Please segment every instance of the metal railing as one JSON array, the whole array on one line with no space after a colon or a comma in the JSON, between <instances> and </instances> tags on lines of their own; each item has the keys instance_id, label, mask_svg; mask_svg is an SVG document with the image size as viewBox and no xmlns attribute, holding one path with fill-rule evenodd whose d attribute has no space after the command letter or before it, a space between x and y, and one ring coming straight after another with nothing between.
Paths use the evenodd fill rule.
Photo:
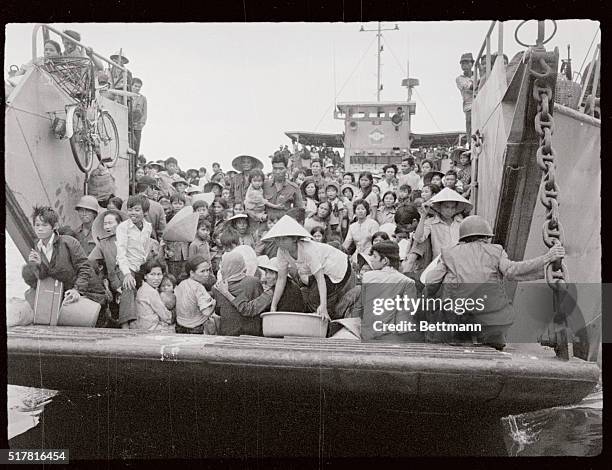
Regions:
<instances>
[{"instance_id":1,"label":"metal railing","mask_svg":"<svg viewBox=\"0 0 612 470\"><path fill-rule=\"evenodd\" d=\"M51 31L58 35L63 39L65 39L84 49L88 49L89 47L76 40L70 36L46 24L35 24L32 35L32 60L34 61L38 58L37 47L37 36L40 29L42 28L44 37L48 36L48 31ZM127 93L127 77L128 69L122 65L119 64L110 59L99 54L92 49L92 55L105 62L112 67L115 67L119 69L123 72L123 91Z\"/></svg>"},{"instance_id":2,"label":"metal railing","mask_svg":"<svg viewBox=\"0 0 612 470\"><path fill-rule=\"evenodd\" d=\"M480 72L480 62L484 52L486 57L485 82L491 72L492 63L491 56L492 58L491 49L491 36L496 25L498 26L498 46L497 57L503 57L503 22L501 21L493 20L491 23L487 33L480 49L474 63L473 75L474 79L474 86L473 90L474 98L476 97L478 90L478 85Z\"/></svg>"}]
</instances>

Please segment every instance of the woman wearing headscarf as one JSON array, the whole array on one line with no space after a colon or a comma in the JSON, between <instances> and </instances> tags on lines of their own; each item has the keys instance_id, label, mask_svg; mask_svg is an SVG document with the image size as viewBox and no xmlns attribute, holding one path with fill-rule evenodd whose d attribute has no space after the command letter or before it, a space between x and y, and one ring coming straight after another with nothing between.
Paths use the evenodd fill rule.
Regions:
<instances>
[{"instance_id":1,"label":"woman wearing headscarf","mask_svg":"<svg viewBox=\"0 0 612 470\"><path fill-rule=\"evenodd\" d=\"M220 334L229 336L250 335L260 336L263 334L262 327L262 319L258 316L260 312L246 311L242 312L236 307L236 303L240 304L245 299L251 300L257 298L264 292L259 280L252 276L247 276L245 261L241 254L234 252L228 252L223 255L220 270L222 281L218 282L212 290L212 295L216 302L215 312L220 316ZM225 296L226 291L239 301L233 302Z\"/></svg>"}]
</instances>

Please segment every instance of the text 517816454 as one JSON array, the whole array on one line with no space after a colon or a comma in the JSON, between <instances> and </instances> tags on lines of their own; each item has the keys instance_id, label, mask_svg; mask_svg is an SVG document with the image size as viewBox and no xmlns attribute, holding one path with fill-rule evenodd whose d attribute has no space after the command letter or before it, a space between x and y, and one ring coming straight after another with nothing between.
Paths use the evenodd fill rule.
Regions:
<instances>
[{"instance_id":1,"label":"text 517816454","mask_svg":"<svg viewBox=\"0 0 612 470\"><path fill-rule=\"evenodd\" d=\"M69 463L69 449L0 449L0 464L28 464L35 463L58 464L65 464Z\"/></svg>"}]
</instances>

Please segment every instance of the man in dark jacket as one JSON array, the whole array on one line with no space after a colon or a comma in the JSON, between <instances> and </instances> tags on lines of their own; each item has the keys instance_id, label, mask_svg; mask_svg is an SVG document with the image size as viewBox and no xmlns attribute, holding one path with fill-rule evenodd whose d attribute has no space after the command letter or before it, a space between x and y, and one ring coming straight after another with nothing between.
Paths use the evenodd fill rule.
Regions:
<instances>
[{"instance_id":1,"label":"man in dark jacket","mask_svg":"<svg viewBox=\"0 0 612 470\"><path fill-rule=\"evenodd\" d=\"M35 207L32 217L34 229L39 241L34 249L30 252L27 263L22 270L22 276L25 282L35 291L38 279L52 278L62 282L65 294L64 303L70 303L78 301L81 295L104 306L106 302L105 289L101 282L96 282L96 277L78 240L72 237L58 234L59 222L58 214L51 207ZM31 303L31 296L26 295L26 299Z\"/></svg>"}]
</instances>

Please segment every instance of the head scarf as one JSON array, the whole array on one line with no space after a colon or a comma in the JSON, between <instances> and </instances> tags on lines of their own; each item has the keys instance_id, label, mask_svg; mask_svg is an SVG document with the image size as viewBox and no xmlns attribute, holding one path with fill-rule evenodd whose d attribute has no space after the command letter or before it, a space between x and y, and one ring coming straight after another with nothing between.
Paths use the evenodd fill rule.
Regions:
<instances>
[{"instance_id":1,"label":"head scarf","mask_svg":"<svg viewBox=\"0 0 612 470\"><path fill-rule=\"evenodd\" d=\"M221 263L221 276L223 280L229 283L240 281L246 277L246 267L244 259L241 254L233 252L228 252L223 255Z\"/></svg>"}]
</instances>

